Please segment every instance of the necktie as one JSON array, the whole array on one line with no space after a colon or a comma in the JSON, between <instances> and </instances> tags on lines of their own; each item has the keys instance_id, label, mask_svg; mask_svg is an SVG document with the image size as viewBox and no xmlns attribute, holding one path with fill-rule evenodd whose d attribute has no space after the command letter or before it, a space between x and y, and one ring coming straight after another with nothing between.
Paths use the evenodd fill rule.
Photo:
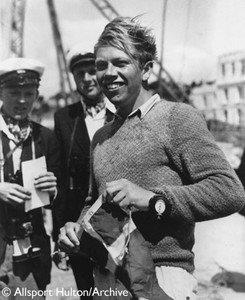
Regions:
<instances>
[{"instance_id":1,"label":"necktie","mask_svg":"<svg viewBox=\"0 0 245 300\"><path fill-rule=\"evenodd\" d=\"M23 120L16 120L10 117L6 116L4 116L5 121L8 126L9 131L13 134L15 138L17 143L26 140L29 135L31 131L31 124L29 119L27 118Z\"/></svg>"},{"instance_id":2,"label":"necktie","mask_svg":"<svg viewBox=\"0 0 245 300\"><path fill-rule=\"evenodd\" d=\"M104 102L100 102L98 103L94 106L86 106L86 113L92 117L92 118L96 116L103 108L104 110L105 104Z\"/></svg>"}]
</instances>

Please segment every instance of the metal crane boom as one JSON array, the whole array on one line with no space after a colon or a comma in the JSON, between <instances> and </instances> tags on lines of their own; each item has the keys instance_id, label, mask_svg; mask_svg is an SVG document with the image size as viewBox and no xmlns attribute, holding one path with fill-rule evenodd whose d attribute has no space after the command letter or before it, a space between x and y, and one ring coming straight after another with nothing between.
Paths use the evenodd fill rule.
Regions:
<instances>
[{"instance_id":1,"label":"metal crane boom","mask_svg":"<svg viewBox=\"0 0 245 300\"><path fill-rule=\"evenodd\" d=\"M23 55L23 39L24 27L25 7L25 0L12 0L11 15L12 15L11 24L11 33L10 50L13 56L22 57Z\"/></svg>"},{"instance_id":2,"label":"metal crane boom","mask_svg":"<svg viewBox=\"0 0 245 300\"><path fill-rule=\"evenodd\" d=\"M68 72L64 50L61 36L58 23L55 7L53 1L54 0L47 0L48 8L50 16L52 27L54 40L56 48L57 56L57 61L59 70L60 78L60 88L64 99L67 100L66 87L66 82L68 85L69 94L70 92L72 95L72 88Z\"/></svg>"},{"instance_id":3,"label":"metal crane boom","mask_svg":"<svg viewBox=\"0 0 245 300\"><path fill-rule=\"evenodd\" d=\"M96 7L102 14L104 17L110 21L116 17L120 16L119 15L119 14L112 6L107 0L91 0L92 2Z\"/></svg>"}]
</instances>

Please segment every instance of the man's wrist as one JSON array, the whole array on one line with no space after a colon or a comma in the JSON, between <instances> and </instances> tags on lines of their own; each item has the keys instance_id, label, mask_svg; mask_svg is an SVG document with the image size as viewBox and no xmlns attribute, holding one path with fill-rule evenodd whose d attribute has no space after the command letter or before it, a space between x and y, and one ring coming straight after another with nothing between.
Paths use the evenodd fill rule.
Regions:
<instances>
[{"instance_id":1,"label":"man's wrist","mask_svg":"<svg viewBox=\"0 0 245 300\"><path fill-rule=\"evenodd\" d=\"M148 210L149 208L149 203L151 198L155 195L156 195L155 193L151 191L147 191L145 194L145 196L143 204L141 209L144 210Z\"/></svg>"},{"instance_id":2,"label":"man's wrist","mask_svg":"<svg viewBox=\"0 0 245 300\"><path fill-rule=\"evenodd\" d=\"M169 208L166 200L165 199L164 195L160 194L153 194L155 195L150 198L149 203L148 210L155 216L159 219L160 219L164 216L166 216L169 212Z\"/></svg>"}]
</instances>

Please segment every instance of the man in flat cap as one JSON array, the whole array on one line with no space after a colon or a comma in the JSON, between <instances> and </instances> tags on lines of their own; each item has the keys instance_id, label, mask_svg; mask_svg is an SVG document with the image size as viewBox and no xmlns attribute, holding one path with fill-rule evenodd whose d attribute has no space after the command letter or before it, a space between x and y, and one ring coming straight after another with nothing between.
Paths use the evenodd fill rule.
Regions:
<instances>
[{"instance_id":1,"label":"man in flat cap","mask_svg":"<svg viewBox=\"0 0 245 300\"><path fill-rule=\"evenodd\" d=\"M95 132L107 122L113 119L113 112L114 107L106 101L97 82L95 71L95 59L94 54L88 51L84 51L83 45L77 45L69 51L67 59L69 68L74 77L78 93L81 95L81 101L63 108L56 112L55 117L55 132L60 145L62 160L65 164L63 166L63 184L66 190L66 195L63 199L63 203L57 202L58 207L55 207L54 219L56 222L57 233L62 226L67 222L77 220L84 205L85 198L87 198L89 182L89 167L90 143ZM89 289L93 281L91 267L86 258L78 254L70 257L70 264L73 270L78 289L81 290ZM109 110L107 106L111 105Z\"/></svg>"},{"instance_id":2,"label":"man in flat cap","mask_svg":"<svg viewBox=\"0 0 245 300\"><path fill-rule=\"evenodd\" d=\"M23 58L10 58L0 63L0 99L2 103L0 114L0 237L0 281L13 288L12 293L18 288L25 287L32 290L45 290L47 285L50 281L51 262L50 247L50 239L45 230L42 211L44 203L34 204L34 191L44 196L48 202L57 194L56 177L59 173L59 151L55 137L50 130L30 120L29 115L38 96L39 82L44 69L43 65L35 60ZM23 186L24 178L24 165L34 166L39 161L43 162L42 167L30 167L30 173L34 172L33 179L33 190L29 187ZM33 205L31 209L26 207Z\"/></svg>"}]
</instances>

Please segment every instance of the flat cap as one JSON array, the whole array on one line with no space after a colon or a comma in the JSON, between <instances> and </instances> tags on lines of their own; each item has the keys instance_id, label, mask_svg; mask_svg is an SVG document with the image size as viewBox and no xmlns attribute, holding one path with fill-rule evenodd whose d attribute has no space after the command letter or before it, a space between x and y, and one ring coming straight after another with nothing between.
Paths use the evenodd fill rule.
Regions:
<instances>
[{"instance_id":1,"label":"flat cap","mask_svg":"<svg viewBox=\"0 0 245 300\"><path fill-rule=\"evenodd\" d=\"M84 44L77 44L74 46L68 51L67 56L67 64L70 71L73 72L74 68L77 66L87 64L95 63L95 57L94 53L89 50L85 49Z\"/></svg>"},{"instance_id":2,"label":"flat cap","mask_svg":"<svg viewBox=\"0 0 245 300\"><path fill-rule=\"evenodd\" d=\"M34 84L38 85L41 77L44 71L44 65L37 60L26 58L8 58L0 63L0 86L21 86L29 84Z\"/></svg>"}]
</instances>

